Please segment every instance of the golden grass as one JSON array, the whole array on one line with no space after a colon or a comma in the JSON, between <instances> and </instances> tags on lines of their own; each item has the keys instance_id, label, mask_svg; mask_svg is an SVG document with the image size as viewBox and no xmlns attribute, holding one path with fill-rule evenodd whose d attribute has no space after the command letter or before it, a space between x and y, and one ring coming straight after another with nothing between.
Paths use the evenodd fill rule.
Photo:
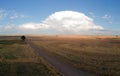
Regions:
<instances>
[{"instance_id":1,"label":"golden grass","mask_svg":"<svg viewBox=\"0 0 120 76\"><path fill-rule=\"evenodd\" d=\"M13 36L15 37L7 36L8 37L4 36L5 37L0 37L0 76L61 76L57 70L52 66L48 63L42 58L27 44L21 40L20 41L20 37Z\"/></svg>"},{"instance_id":2,"label":"golden grass","mask_svg":"<svg viewBox=\"0 0 120 76\"><path fill-rule=\"evenodd\" d=\"M55 57L64 62L73 66L74 67L79 69L82 70L90 72L95 73L98 75L105 76L120 76L120 39L119 37L109 36L81 36L83 37L77 36L42 36L40 37L31 37L30 40L36 45L42 49L50 55Z\"/></svg>"}]
</instances>

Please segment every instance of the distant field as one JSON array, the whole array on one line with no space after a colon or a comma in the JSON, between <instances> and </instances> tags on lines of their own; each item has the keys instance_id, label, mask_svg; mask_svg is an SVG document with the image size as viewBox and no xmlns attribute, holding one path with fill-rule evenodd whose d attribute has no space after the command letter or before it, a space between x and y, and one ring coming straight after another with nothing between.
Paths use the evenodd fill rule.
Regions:
<instances>
[{"instance_id":1,"label":"distant field","mask_svg":"<svg viewBox=\"0 0 120 76\"><path fill-rule=\"evenodd\" d=\"M68 64L69 64L74 67L81 70L91 72L101 76L120 76L120 37L116 36L42 36L36 37L38 36L34 37L29 37L29 41L30 40L37 46L46 52L50 55L57 58L62 61Z\"/></svg>"},{"instance_id":2,"label":"distant field","mask_svg":"<svg viewBox=\"0 0 120 76\"><path fill-rule=\"evenodd\" d=\"M60 74L55 70L57 69L55 69L45 61L27 44L21 40L19 36L0 36L0 76L60 76Z\"/></svg>"}]
</instances>

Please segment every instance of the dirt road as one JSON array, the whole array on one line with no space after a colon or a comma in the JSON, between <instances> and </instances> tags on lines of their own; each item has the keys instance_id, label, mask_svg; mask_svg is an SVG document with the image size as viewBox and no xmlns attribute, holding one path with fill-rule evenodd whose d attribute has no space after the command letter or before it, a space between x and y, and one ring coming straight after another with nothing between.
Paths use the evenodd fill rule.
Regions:
<instances>
[{"instance_id":1,"label":"dirt road","mask_svg":"<svg viewBox=\"0 0 120 76\"><path fill-rule=\"evenodd\" d=\"M40 56L44 58L47 62L54 66L56 69L60 71L60 73L64 75L65 76L97 76L90 73L84 72L76 69L60 61L59 60L48 55L42 50L36 46L31 42L28 40L29 41L25 41L38 53L39 53Z\"/></svg>"}]
</instances>

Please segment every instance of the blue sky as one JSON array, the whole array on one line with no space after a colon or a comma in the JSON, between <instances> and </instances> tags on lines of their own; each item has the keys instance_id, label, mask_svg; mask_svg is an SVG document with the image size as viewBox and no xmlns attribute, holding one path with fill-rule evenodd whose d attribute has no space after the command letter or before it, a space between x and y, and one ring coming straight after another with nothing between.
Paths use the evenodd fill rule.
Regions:
<instances>
[{"instance_id":1,"label":"blue sky","mask_svg":"<svg viewBox=\"0 0 120 76\"><path fill-rule=\"evenodd\" d=\"M41 23L51 15L55 13L55 12L64 11L73 11L82 13L89 17L93 19L94 24L99 25L105 29L103 30L110 30L109 33L114 34L120 34L119 32L120 28L120 15L119 17L120 11L119 9L120 5L120 1L118 0L0 0L0 34L22 34L22 32L19 32L21 30L19 29L12 30L10 29L6 29L6 27L9 28L7 27L11 28L10 26L14 27L29 23L34 23L34 24L38 23L39 24ZM39 35L39 33L45 33L45 34L49 32L50 33L54 33L58 31L52 31L55 29L51 30L51 29L38 31L42 29L32 30L36 32L25 31L28 34L33 34L37 32ZM19 30L18 32L18 33L14 33L18 30ZM115 31L115 33L112 32ZM105 33L107 34L106 31ZM78 32L77 34L79 34Z\"/></svg>"}]
</instances>

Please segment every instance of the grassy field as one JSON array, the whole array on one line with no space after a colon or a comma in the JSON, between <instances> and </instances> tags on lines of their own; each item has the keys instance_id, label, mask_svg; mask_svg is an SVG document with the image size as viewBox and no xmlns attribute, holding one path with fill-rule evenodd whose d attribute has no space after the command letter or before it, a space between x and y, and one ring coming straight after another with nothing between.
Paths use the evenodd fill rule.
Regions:
<instances>
[{"instance_id":1,"label":"grassy field","mask_svg":"<svg viewBox=\"0 0 120 76\"><path fill-rule=\"evenodd\" d=\"M0 76L60 76L60 75L56 69L49 64L36 53L29 45L24 42L25 41L20 40L20 37L18 36L0 36Z\"/></svg>"},{"instance_id":2,"label":"grassy field","mask_svg":"<svg viewBox=\"0 0 120 76\"><path fill-rule=\"evenodd\" d=\"M30 37L29 40L31 40L35 45L39 47L43 50L48 54L55 57L64 62L76 68L81 70L86 71L97 74L97 75L104 76L120 76L120 37L108 36L41 36L39 37Z\"/></svg>"}]
</instances>

